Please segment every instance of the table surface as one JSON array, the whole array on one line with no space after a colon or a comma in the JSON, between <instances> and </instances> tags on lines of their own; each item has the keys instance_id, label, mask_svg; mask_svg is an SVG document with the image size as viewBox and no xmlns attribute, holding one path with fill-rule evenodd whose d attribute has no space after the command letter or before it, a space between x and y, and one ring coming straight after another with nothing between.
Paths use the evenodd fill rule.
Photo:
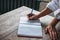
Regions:
<instances>
[{"instance_id":1,"label":"table surface","mask_svg":"<svg viewBox=\"0 0 60 40\"><path fill-rule=\"evenodd\" d=\"M16 9L6 13L2 15L0 15L0 40L37 40L37 38L27 38L21 37L17 37L17 29L19 22L21 16L26 16L26 14L31 12L31 9L27 7L23 6L21 7ZM44 34L44 29L43 32L43 38L38 40L49 40L49 36L48 36ZM41 13L35 10L32 12L36 14L36 13L39 14L37 13ZM48 38L47 39L47 37L48 37Z\"/></svg>"}]
</instances>

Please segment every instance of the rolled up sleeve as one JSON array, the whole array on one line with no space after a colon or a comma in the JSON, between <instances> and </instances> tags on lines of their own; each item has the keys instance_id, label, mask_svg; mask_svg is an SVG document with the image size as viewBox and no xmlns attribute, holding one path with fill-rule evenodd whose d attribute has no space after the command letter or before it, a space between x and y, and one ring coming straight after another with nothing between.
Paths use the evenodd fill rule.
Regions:
<instances>
[{"instance_id":1,"label":"rolled up sleeve","mask_svg":"<svg viewBox=\"0 0 60 40\"><path fill-rule=\"evenodd\" d=\"M55 17L59 20L60 20L60 9L57 9L54 13Z\"/></svg>"},{"instance_id":2,"label":"rolled up sleeve","mask_svg":"<svg viewBox=\"0 0 60 40\"><path fill-rule=\"evenodd\" d=\"M48 3L46 7L47 7L53 11L56 11L58 8L58 4L57 0L52 0L52 1Z\"/></svg>"}]
</instances>

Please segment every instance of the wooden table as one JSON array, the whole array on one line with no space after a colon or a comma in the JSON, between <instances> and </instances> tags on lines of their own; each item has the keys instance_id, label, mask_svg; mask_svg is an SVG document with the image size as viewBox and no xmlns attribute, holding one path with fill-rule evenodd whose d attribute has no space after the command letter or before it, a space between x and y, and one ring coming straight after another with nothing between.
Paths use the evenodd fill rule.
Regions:
<instances>
[{"instance_id":1,"label":"wooden table","mask_svg":"<svg viewBox=\"0 0 60 40\"><path fill-rule=\"evenodd\" d=\"M37 38L32 38L34 39L29 38L17 37L17 28L19 23L20 17L21 16L26 16L26 13L30 13L31 11L31 9L27 7L23 6L21 7L16 9L12 11L6 13L2 15L0 15L0 40L37 40ZM49 40L49 38L47 39L48 36L44 34L44 29L43 32L43 38L38 40ZM34 12L35 14L40 12L34 10L33 14Z\"/></svg>"}]
</instances>

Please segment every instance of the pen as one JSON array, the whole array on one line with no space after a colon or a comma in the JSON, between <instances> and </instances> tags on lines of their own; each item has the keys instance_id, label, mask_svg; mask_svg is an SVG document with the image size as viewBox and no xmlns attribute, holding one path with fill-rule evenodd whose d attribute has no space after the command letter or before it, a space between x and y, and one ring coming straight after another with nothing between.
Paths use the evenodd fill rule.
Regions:
<instances>
[{"instance_id":1,"label":"pen","mask_svg":"<svg viewBox=\"0 0 60 40\"><path fill-rule=\"evenodd\" d=\"M32 16L33 10L32 8L30 15Z\"/></svg>"}]
</instances>

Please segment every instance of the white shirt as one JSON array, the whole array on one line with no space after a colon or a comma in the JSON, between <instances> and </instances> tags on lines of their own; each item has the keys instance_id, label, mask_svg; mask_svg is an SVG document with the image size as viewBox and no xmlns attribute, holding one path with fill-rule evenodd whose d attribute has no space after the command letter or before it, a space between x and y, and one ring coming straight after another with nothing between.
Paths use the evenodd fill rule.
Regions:
<instances>
[{"instance_id":1,"label":"white shirt","mask_svg":"<svg viewBox=\"0 0 60 40\"><path fill-rule=\"evenodd\" d=\"M54 11L55 16L59 19L60 19L60 0L53 0L47 4L47 7L53 11Z\"/></svg>"}]
</instances>

